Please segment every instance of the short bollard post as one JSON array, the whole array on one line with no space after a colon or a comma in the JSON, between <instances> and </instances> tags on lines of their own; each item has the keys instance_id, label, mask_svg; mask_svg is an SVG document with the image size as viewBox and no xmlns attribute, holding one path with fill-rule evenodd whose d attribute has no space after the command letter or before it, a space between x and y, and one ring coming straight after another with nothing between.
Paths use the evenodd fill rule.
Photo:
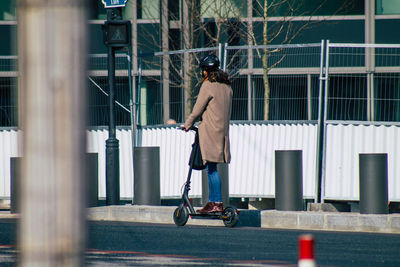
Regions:
<instances>
[{"instance_id":1,"label":"short bollard post","mask_svg":"<svg viewBox=\"0 0 400 267\"><path fill-rule=\"evenodd\" d=\"M133 204L138 205L152 205L156 206L161 205L160 192L160 147L134 147L134 195Z\"/></svg>"},{"instance_id":2,"label":"short bollard post","mask_svg":"<svg viewBox=\"0 0 400 267\"><path fill-rule=\"evenodd\" d=\"M359 185L360 201L360 214L388 214L388 177L387 154L382 154L359 154L359 178L360 187Z\"/></svg>"},{"instance_id":3,"label":"short bollard post","mask_svg":"<svg viewBox=\"0 0 400 267\"><path fill-rule=\"evenodd\" d=\"M98 206L98 157L98 153L86 153L86 168L85 168L87 180L86 190L87 194L87 206L90 207L94 207Z\"/></svg>"},{"instance_id":4,"label":"short bollard post","mask_svg":"<svg viewBox=\"0 0 400 267\"><path fill-rule=\"evenodd\" d=\"M275 151L275 206L276 210L291 211L298 211L303 210L302 166L302 150L288 150L286 151Z\"/></svg>"},{"instance_id":5,"label":"short bollard post","mask_svg":"<svg viewBox=\"0 0 400 267\"><path fill-rule=\"evenodd\" d=\"M86 177L85 193L86 201L88 207L94 207L98 206L98 153L85 153L85 167L84 171L86 172L84 177ZM10 160L10 167L11 177L10 190L11 194L10 199L11 200L10 207L10 213L20 213L20 202L19 204L21 180L20 169L22 163L23 157L12 157Z\"/></svg>"},{"instance_id":6,"label":"short bollard post","mask_svg":"<svg viewBox=\"0 0 400 267\"><path fill-rule=\"evenodd\" d=\"M21 177L20 172L20 167L22 163L22 158L18 157L12 157L10 160L11 181L10 186L10 193L11 191L10 200L10 212L13 213L19 213L20 211L20 204L18 200L19 200L20 194L20 181Z\"/></svg>"}]
</instances>

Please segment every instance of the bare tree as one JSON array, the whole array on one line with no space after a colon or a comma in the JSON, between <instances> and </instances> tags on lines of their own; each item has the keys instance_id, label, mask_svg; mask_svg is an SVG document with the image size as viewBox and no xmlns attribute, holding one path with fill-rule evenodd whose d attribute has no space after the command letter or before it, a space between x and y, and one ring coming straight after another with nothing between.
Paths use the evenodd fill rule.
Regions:
<instances>
[{"instance_id":1,"label":"bare tree","mask_svg":"<svg viewBox=\"0 0 400 267\"><path fill-rule=\"evenodd\" d=\"M233 32L237 35L240 31L237 26L243 11L247 9L247 2L226 0L217 1L213 0L205 0L200 2L195 0L184 0L183 2L181 17L174 17L173 13L168 13L168 23L171 21L180 21L181 42L180 47L185 50L200 48L208 47L217 47L224 38L231 38ZM194 97L197 93L201 82L201 76L198 70L198 64L204 53L196 53L193 49L190 53L186 52L167 56L162 59L167 60L169 65L168 74L164 72L161 78L165 83L166 78L170 87L183 88L185 92L185 115L190 114L194 101ZM162 29L168 30L168 33L160 34L169 38L168 43L176 43L176 36L171 34L172 30L153 23L154 28L150 27L143 27L143 31L142 35L147 37L143 40L138 41L141 47L148 47L149 50L156 50L168 52L173 47L165 46L165 42L160 41L154 33ZM162 62L155 62L154 59L147 58L143 58L144 64L152 64L155 68L157 65L161 68ZM174 80L169 77L171 73L177 77ZM161 23L166 23L165 19L161 19ZM221 57L218 51L216 51L217 56ZM244 30L240 34L244 36Z\"/></svg>"},{"instance_id":2,"label":"bare tree","mask_svg":"<svg viewBox=\"0 0 400 267\"><path fill-rule=\"evenodd\" d=\"M236 29L237 22L242 16L241 11L247 7L247 1L241 1L237 2L228 0L221 1L209 0L202 1L200 7L198 1L192 0L185 0L184 2L188 9L188 25L183 24L182 30L183 36L183 49L190 49L195 48L198 43L202 35L209 41L205 45L209 47L215 47L221 43L222 39L227 37L228 39L232 37L229 33L234 28ZM185 66L183 75L185 76L183 87L187 95L186 102L186 115L190 114L195 95L201 81L201 77L198 70L198 64L200 60L201 54L195 53L190 53L184 58ZM216 54L221 58L221 56L218 51ZM240 31L235 29L235 34Z\"/></svg>"}]
</instances>

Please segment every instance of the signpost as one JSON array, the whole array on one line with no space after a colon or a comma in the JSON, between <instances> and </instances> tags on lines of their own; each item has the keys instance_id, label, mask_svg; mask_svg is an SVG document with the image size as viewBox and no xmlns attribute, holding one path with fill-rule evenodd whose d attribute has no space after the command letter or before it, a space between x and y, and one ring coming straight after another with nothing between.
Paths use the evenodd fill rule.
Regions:
<instances>
[{"instance_id":1,"label":"signpost","mask_svg":"<svg viewBox=\"0 0 400 267\"><path fill-rule=\"evenodd\" d=\"M126 20L122 20L121 8L125 6L127 0L101 0L107 10L107 20L102 26L104 43L107 47L108 51L108 75L109 97L109 137L106 141L106 205L118 205L120 201L119 180L119 142L116 138L115 111L115 97L114 93L115 83L115 50L131 46L131 22Z\"/></svg>"}]
</instances>

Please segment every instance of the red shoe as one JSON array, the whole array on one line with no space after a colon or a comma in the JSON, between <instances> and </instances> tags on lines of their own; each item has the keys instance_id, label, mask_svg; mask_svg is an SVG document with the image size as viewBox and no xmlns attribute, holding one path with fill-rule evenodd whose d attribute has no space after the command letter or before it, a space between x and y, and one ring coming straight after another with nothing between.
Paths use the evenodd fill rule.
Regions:
<instances>
[{"instance_id":1,"label":"red shoe","mask_svg":"<svg viewBox=\"0 0 400 267\"><path fill-rule=\"evenodd\" d=\"M213 208L214 204L213 202L209 202L202 208L197 210L198 213L209 213Z\"/></svg>"},{"instance_id":2,"label":"red shoe","mask_svg":"<svg viewBox=\"0 0 400 267\"><path fill-rule=\"evenodd\" d=\"M218 212L222 213L223 211L223 203L221 202L215 202L214 205L213 210L210 212Z\"/></svg>"},{"instance_id":3,"label":"red shoe","mask_svg":"<svg viewBox=\"0 0 400 267\"><path fill-rule=\"evenodd\" d=\"M211 213L222 212L223 210L223 204L222 202L218 203L214 202L209 202L201 209L197 210L198 213Z\"/></svg>"}]
</instances>

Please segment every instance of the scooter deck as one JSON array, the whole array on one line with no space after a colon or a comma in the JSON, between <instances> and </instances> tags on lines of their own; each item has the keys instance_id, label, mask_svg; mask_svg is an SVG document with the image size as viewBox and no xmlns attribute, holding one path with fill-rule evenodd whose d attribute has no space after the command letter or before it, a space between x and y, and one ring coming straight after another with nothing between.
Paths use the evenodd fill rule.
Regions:
<instances>
[{"instance_id":1,"label":"scooter deck","mask_svg":"<svg viewBox=\"0 0 400 267\"><path fill-rule=\"evenodd\" d=\"M222 219L222 213L220 212L216 213L189 213L189 217L190 215L192 219Z\"/></svg>"},{"instance_id":2,"label":"scooter deck","mask_svg":"<svg viewBox=\"0 0 400 267\"><path fill-rule=\"evenodd\" d=\"M215 213L189 213L190 218L194 219L198 219L215 220L215 219L222 220L226 220L228 217L226 215L222 215L222 212L217 212Z\"/></svg>"}]
</instances>

